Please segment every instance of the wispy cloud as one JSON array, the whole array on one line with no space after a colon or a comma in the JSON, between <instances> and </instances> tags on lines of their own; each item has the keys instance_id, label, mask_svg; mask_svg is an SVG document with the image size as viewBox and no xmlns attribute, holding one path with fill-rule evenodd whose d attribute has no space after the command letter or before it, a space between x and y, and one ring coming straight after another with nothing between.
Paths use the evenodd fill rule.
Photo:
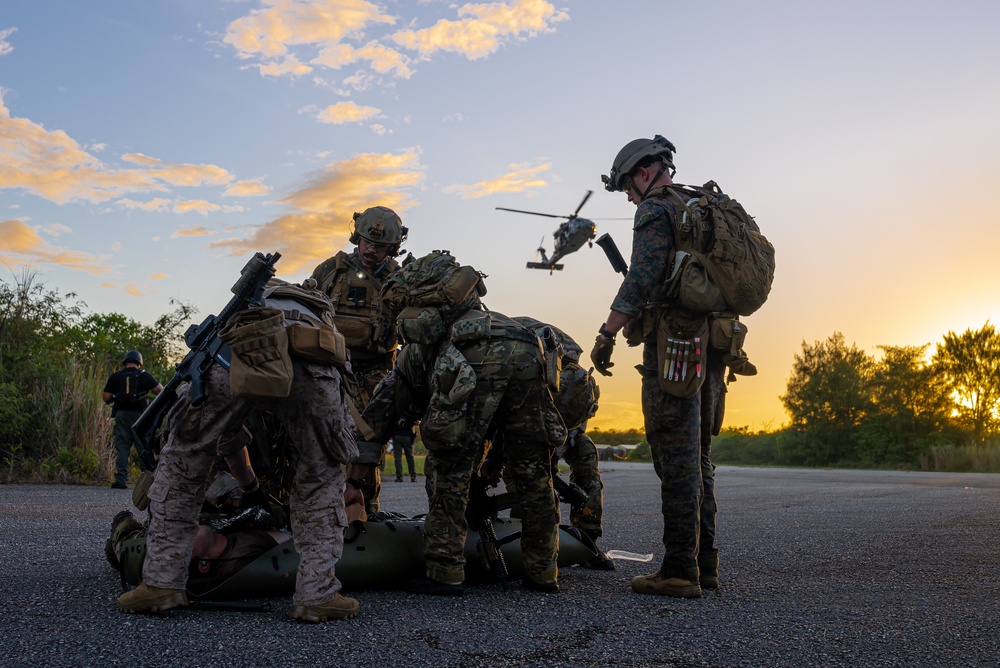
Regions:
<instances>
[{"instance_id":1,"label":"wispy cloud","mask_svg":"<svg viewBox=\"0 0 1000 668\"><path fill-rule=\"evenodd\" d=\"M362 38L367 27L374 25L394 25L395 19L373 3L362 0L262 0L260 9L251 10L249 14L234 21L228 26L224 42L236 49L238 58L257 61L250 66L257 67L262 75L301 75L309 73L315 64L334 69L363 60L383 69L393 69L401 76L409 76L405 60L377 43L370 42L358 47L350 44ZM303 50L304 58L292 49Z\"/></svg>"},{"instance_id":2,"label":"wispy cloud","mask_svg":"<svg viewBox=\"0 0 1000 668\"><path fill-rule=\"evenodd\" d=\"M63 130L49 130L27 119L12 118L0 95L0 188L22 189L60 204L76 201L99 203L140 192L170 192L172 187L194 187L206 185L225 185L235 179L225 168L208 164L173 164L138 153L124 154L121 161L137 166L133 168L122 168L108 165L84 149Z\"/></svg>"},{"instance_id":3,"label":"wispy cloud","mask_svg":"<svg viewBox=\"0 0 1000 668\"><path fill-rule=\"evenodd\" d=\"M9 36L18 30L12 27L0 31L0 56L4 56L12 52L14 48L8 40Z\"/></svg>"},{"instance_id":4,"label":"wispy cloud","mask_svg":"<svg viewBox=\"0 0 1000 668\"><path fill-rule=\"evenodd\" d=\"M382 112L378 108L367 106L361 106L352 101L336 103L327 107L316 116L321 122L335 124L340 124L365 121L364 120L378 116Z\"/></svg>"},{"instance_id":5,"label":"wispy cloud","mask_svg":"<svg viewBox=\"0 0 1000 668\"><path fill-rule=\"evenodd\" d=\"M543 0L517 0L513 2L469 3L457 7L458 20L442 19L429 28L399 31L391 36L397 44L416 51L425 58L438 51L456 52L472 60L485 58L498 49L509 40L521 40L554 30L552 24L569 19L567 12L557 10L552 4Z\"/></svg>"},{"instance_id":6,"label":"wispy cloud","mask_svg":"<svg viewBox=\"0 0 1000 668\"><path fill-rule=\"evenodd\" d=\"M173 208L173 212L183 214L193 212L206 216L211 212L219 211L223 208L216 204L203 200L188 200L176 203Z\"/></svg>"},{"instance_id":7,"label":"wispy cloud","mask_svg":"<svg viewBox=\"0 0 1000 668\"><path fill-rule=\"evenodd\" d=\"M443 192L459 194L463 199L472 199L498 193L514 193L548 186L548 182L536 176L541 173L551 169L551 163L545 163L533 166L525 163L508 165L508 172L497 178L468 185L456 184L443 188Z\"/></svg>"},{"instance_id":8,"label":"wispy cloud","mask_svg":"<svg viewBox=\"0 0 1000 668\"><path fill-rule=\"evenodd\" d=\"M319 68L338 70L357 63L376 73L405 78L412 76L414 58L403 50L415 52L418 60L427 60L438 51L457 53L474 60L485 58L510 41L521 41L554 30L553 24L570 19L568 13L543 0L518 0L450 5L445 9L454 13L455 18L441 19L430 27L395 30L397 23L408 22L385 13L379 5L363 0L260 0L260 9L254 9L228 26L224 42L235 49L237 57L267 76L303 76ZM364 82L351 72L352 81L344 80L345 86Z\"/></svg>"},{"instance_id":9,"label":"wispy cloud","mask_svg":"<svg viewBox=\"0 0 1000 668\"><path fill-rule=\"evenodd\" d=\"M415 205L406 190L418 186L424 177L417 150L412 149L396 154L362 154L346 160L329 164L322 170L312 175L302 187L279 201L292 210L253 230L247 236L214 241L209 246L227 249L231 254L240 255L256 251L268 252L279 251L284 254L281 264L281 273L294 273L302 269L312 269L315 265L331 256L348 241L353 213L378 205L390 207L406 219L403 212Z\"/></svg>"},{"instance_id":10,"label":"wispy cloud","mask_svg":"<svg viewBox=\"0 0 1000 668\"><path fill-rule=\"evenodd\" d=\"M18 219L0 220L0 261L7 264L21 266L39 263L56 265L97 275L106 273L111 270L107 263L109 256L97 256L84 252L68 250L52 244L44 240L35 229Z\"/></svg>"},{"instance_id":11,"label":"wispy cloud","mask_svg":"<svg viewBox=\"0 0 1000 668\"><path fill-rule=\"evenodd\" d=\"M191 237L212 236L219 233L208 229L203 226L195 225L194 226L182 227L171 234L171 238L182 238Z\"/></svg>"},{"instance_id":12,"label":"wispy cloud","mask_svg":"<svg viewBox=\"0 0 1000 668\"><path fill-rule=\"evenodd\" d=\"M246 180L238 181L232 184L223 192L223 196L263 196L271 193L271 188L266 185L260 180L252 179L254 180Z\"/></svg>"}]
</instances>

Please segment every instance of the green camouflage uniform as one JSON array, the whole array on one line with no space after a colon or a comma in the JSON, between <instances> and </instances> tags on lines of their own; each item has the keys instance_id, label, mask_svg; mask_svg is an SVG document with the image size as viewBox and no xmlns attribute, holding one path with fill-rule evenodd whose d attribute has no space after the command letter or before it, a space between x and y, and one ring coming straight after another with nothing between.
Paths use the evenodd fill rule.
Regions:
<instances>
[{"instance_id":1,"label":"green camouflage uniform","mask_svg":"<svg viewBox=\"0 0 1000 668\"><path fill-rule=\"evenodd\" d=\"M718 557L715 542L717 509L714 491L714 466L710 459L711 437L718 429L725 389L724 381L725 367L720 353L709 350L704 383L699 393L684 399L669 395L662 389L658 375L656 327L644 327L643 345L642 398L646 437L650 444L655 470L661 481L661 503L664 522L663 539L665 550L661 571L664 576L698 580L698 562L710 563ZM666 309L681 308L667 303L662 293L667 274L669 256L674 243L675 201L668 197L664 188L654 188L636 209L631 258L628 272L610 309L635 318L655 322L655 315Z\"/></svg>"},{"instance_id":2,"label":"green camouflage uniform","mask_svg":"<svg viewBox=\"0 0 1000 668\"><path fill-rule=\"evenodd\" d=\"M348 389L359 415L366 407L378 383L392 367L394 352L396 347L394 323L392 317L385 317L381 309L381 290L387 279L400 265L393 259L389 259L383 269L376 276L362 267L359 252L357 248L349 254L341 251L315 268L311 277L316 280L319 290L330 297L334 311L334 321L339 331L344 335L349 352L353 379L349 379ZM352 479L364 495L366 512L372 513L380 509L381 470L387 450L387 441L372 442L357 433L358 455L351 463L350 472Z\"/></svg>"},{"instance_id":3,"label":"green camouflage uniform","mask_svg":"<svg viewBox=\"0 0 1000 668\"><path fill-rule=\"evenodd\" d=\"M451 584L464 582L464 547L468 530L466 518L470 478L483 462L486 434L494 427L501 435L513 463L509 473L517 485L524 511L521 540L525 570L530 579L543 584L557 580L558 506L551 483L550 460L552 450L563 442L567 434L545 381L541 347L534 333L503 315L491 312L492 324L488 337L454 342L450 339L433 345L406 343L398 355L395 367L379 387L363 416L379 434L393 429L397 414L420 415L422 440L428 452L425 469L429 506L424 525L427 575L437 581Z\"/></svg>"},{"instance_id":4,"label":"green camouflage uniform","mask_svg":"<svg viewBox=\"0 0 1000 668\"><path fill-rule=\"evenodd\" d=\"M557 458L562 457L570 467L570 482L575 483L587 493L586 514L582 508L573 507L570 512L570 524L596 539L602 536L603 496L604 487L598 464L599 459L596 445L586 434L586 421L596 413L599 390L591 373L583 369L578 363L583 349L563 330L526 316L518 316L516 320L541 335L541 330L547 327L551 330L561 347L562 361L559 390L555 398L555 403L569 431L566 443L556 451Z\"/></svg>"}]
</instances>

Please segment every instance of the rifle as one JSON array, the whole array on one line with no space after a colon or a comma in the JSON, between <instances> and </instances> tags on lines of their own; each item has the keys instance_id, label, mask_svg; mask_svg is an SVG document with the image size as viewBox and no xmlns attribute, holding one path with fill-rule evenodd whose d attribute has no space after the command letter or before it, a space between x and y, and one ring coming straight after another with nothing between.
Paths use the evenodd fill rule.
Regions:
<instances>
[{"instance_id":1,"label":"rifle","mask_svg":"<svg viewBox=\"0 0 1000 668\"><path fill-rule=\"evenodd\" d=\"M477 548L484 564L493 574L503 588L507 589L508 572L501 549L503 542L498 540L492 520L496 517L497 509L495 498L487 494L487 484L485 479L475 472L470 480L469 500L466 511L466 518L471 529L479 532L479 540Z\"/></svg>"},{"instance_id":2,"label":"rifle","mask_svg":"<svg viewBox=\"0 0 1000 668\"><path fill-rule=\"evenodd\" d=\"M166 414L177 400L177 390L182 383L191 382L190 401L192 407L199 408L207 398L203 385L203 376L216 361L228 370L230 364L231 354L228 347L217 336L234 314L248 307L262 304L265 285L275 274L274 266L281 255L277 252L267 255L257 252L242 269L240 277L231 289L234 296L218 315L210 315L199 325L190 325L184 336L189 352L176 366L174 375L132 426L132 432L141 445L140 456L144 470L154 470L156 465L152 450L152 441Z\"/></svg>"},{"instance_id":3,"label":"rifle","mask_svg":"<svg viewBox=\"0 0 1000 668\"><path fill-rule=\"evenodd\" d=\"M557 466L553 466L552 479L553 486L559 497L562 501L580 510L583 514L587 515L591 514L590 509L586 507L589 497L588 493L576 483L567 482L558 475Z\"/></svg>"},{"instance_id":4,"label":"rifle","mask_svg":"<svg viewBox=\"0 0 1000 668\"><path fill-rule=\"evenodd\" d=\"M601 247L605 253L615 272L619 273L627 277L628 265L621 253L612 237L607 232L595 240L595 243Z\"/></svg>"}]
</instances>

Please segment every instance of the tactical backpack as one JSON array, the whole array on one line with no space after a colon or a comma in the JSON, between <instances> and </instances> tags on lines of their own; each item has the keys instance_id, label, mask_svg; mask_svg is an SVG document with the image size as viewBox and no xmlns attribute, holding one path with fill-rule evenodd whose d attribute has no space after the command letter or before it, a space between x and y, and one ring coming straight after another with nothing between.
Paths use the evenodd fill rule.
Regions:
<instances>
[{"instance_id":1,"label":"tactical backpack","mask_svg":"<svg viewBox=\"0 0 1000 668\"><path fill-rule=\"evenodd\" d=\"M390 278L383 290L383 302L389 310L397 312L397 332L404 342L432 345L444 340L450 334L459 340L488 335L490 324L487 314L480 312L456 322L468 309L467 303L474 293L477 298L486 294L486 288L481 275L472 266L462 266L446 251L434 251L405 265ZM454 326L458 331L451 331Z\"/></svg>"},{"instance_id":2,"label":"tactical backpack","mask_svg":"<svg viewBox=\"0 0 1000 668\"><path fill-rule=\"evenodd\" d=\"M682 305L697 311L725 310L720 305L741 316L748 316L760 308L768 297L773 280L775 267L775 249L739 202L725 194L713 180L700 187L670 185L664 190L679 203L680 218L675 225L675 249L667 288Z\"/></svg>"},{"instance_id":3,"label":"tactical backpack","mask_svg":"<svg viewBox=\"0 0 1000 668\"><path fill-rule=\"evenodd\" d=\"M219 338L231 348L230 389L234 397L284 398L290 394L293 378L292 357L306 361L343 367L348 360L344 338L333 324L330 302L324 294L313 289L271 278L264 291L264 305L249 307L233 315L219 334Z\"/></svg>"}]
</instances>

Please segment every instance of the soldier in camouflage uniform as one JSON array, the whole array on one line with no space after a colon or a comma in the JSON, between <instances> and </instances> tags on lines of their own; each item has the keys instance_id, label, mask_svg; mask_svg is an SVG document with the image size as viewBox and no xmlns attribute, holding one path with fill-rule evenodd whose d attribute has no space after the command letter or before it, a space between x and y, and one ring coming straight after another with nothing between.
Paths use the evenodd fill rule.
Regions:
<instances>
[{"instance_id":1,"label":"soldier in camouflage uniform","mask_svg":"<svg viewBox=\"0 0 1000 668\"><path fill-rule=\"evenodd\" d=\"M564 458L570 468L570 482L578 485L588 494L588 500L583 509L573 506L570 512L570 523L596 543L603 534L602 520L603 514L603 483L598 465L599 458L596 446L586 433L586 421L596 413L598 405L599 389L591 373L583 369L579 363L583 349L564 331L556 327L526 316L514 318L543 338L549 336L545 331L547 327L558 346L558 353L561 357L561 365L559 389L555 397L555 403L569 431L565 444L556 449L554 463L560 458ZM614 563L599 547L597 556L581 565L597 570L614 570Z\"/></svg>"},{"instance_id":2,"label":"soldier in camouflage uniform","mask_svg":"<svg viewBox=\"0 0 1000 668\"><path fill-rule=\"evenodd\" d=\"M472 267L462 267L446 252L434 252L402 268L389 282L383 294L387 308L399 313L398 328L404 343L391 373L384 379L363 416L380 435L393 430L400 415L421 421L421 436L428 452L425 470L429 506L424 525L427 577L411 582L407 587L410 592L440 595L461 595L464 590L464 547L468 530L466 516L470 479L481 465L492 429L500 433L512 464L508 474L516 482L524 510L521 540L527 589L546 592L557 591L558 508L551 482L551 453L566 437L566 429L553 402L545 376L543 351L536 334L510 318L485 309L479 298L486 292L480 276Z\"/></svg>"},{"instance_id":3,"label":"soldier in camouflage uniform","mask_svg":"<svg viewBox=\"0 0 1000 668\"><path fill-rule=\"evenodd\" d=\"M287 399L256 400L231 396L229 371L214 363L203 377L206 400L198 409L190 405L190 383L179 389L177 401L167 416L169 434L148 493L150 518L142 584L119 597L118 608L125 612L154 612L187 605L188 568L197 531L197 521L216 456L223 455L231 465L243 459L245 465L232 471L246 494L262 496L243 450L246 444L241 427L253 411L270 410L283 420L288 432L288 453L295 471L290 493L291 527L300 558L291 618L311 622L354 617L359 609L357 600L340 595L341 584L335 574L335 566L342 553L346 519L344 507L345 478L342 466L357 455L340 374L335 367L292 359L294 378Z\"/></svg>"},{"instance_id":4,"label":"soldier in camouflage uniform","mask_svg":"<svg viewBox=\"0 0 1000 668\"><path fill-rule=\"evenodd\" d=\"M382 317L380 291L386 280L399 266L395 259L408 231L397 214L387 207L376 206L354 214L354 230L349 241L358 246L351 254L341 251L316 267L312 275L320 291L328 295L334 307L334 319L338 330L345 336L355 382L349 386L357 418L367 405L376 386L392 367L396 345L395 329L392 318ZM378 510L381 485L381 473L387 449L387 441L373 441L363 424L358 424L358 457L351 462L347 472L349 481L363 493L366 512L372 513Z\"/></svg>"},{"instance_id":5,"label":"soldier in camouflage uniform","mask_svg":"<svg viewBox=\"0 0 1000 668\"><path fill-rule=\"evenodd\" d=\"M630 266L605 322L600 328L591 357L598 371L608 376L616 333L628 325L627 335L639 329L643 344L642 399L646 436L651 448L655 471L660 478L665 556L658 572L632 579L632 589L639 593L691 598L702 596L702 588L718 588L718 552L715 545L716 505L714 490L714 467L710 458L711 438L722 422L725 366L720 352L709 350L702 387L692 396L682 399L667 393L660 384L656 324L664 313L675 313L683 309L666 298L665 290L670 252L674 245L674 228L678 221L677 200L669 197L664 187L672 184L674 146L659 134L653 139L637 139L624 146L616 157L610 175L602 177L607 190L624 192L636 207Z\"/></svg>"}]
</instances>

